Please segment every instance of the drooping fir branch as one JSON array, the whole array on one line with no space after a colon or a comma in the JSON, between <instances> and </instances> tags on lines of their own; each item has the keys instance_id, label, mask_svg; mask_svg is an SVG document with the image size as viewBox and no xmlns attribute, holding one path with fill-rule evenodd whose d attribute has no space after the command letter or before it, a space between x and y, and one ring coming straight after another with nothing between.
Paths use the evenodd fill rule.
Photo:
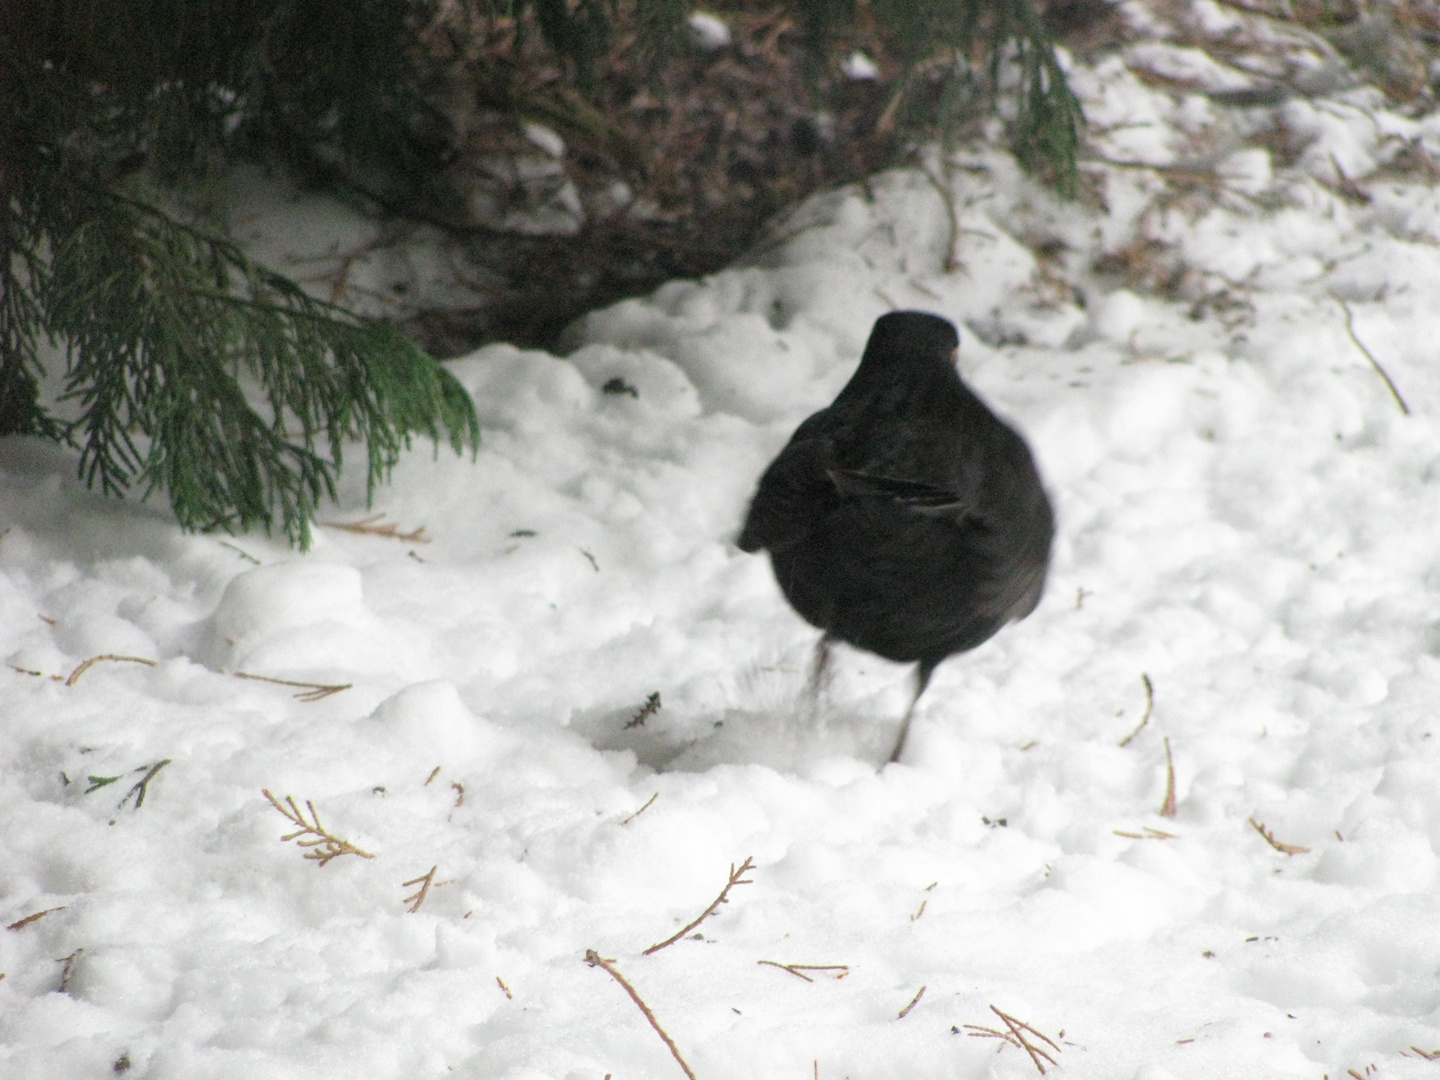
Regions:
<instances>
[{"instance_id":1,"label":"drooping fir branch","mask_svg":"<svg viewBox=\"0 0 1440 1080\"><path fill-rule=\"evenodd\" d=\"M232 244L176 222L156 209L112 192L73 186L43 218L50 258L30 264L31 297L45 331L68 349L67 397L78 401L82 413L66 433L81 449L80 475L116 495L137 484L166 491L182 527L191 530L278 528L293 542L307 548L314 509L322 498L332 499L348 442L364 445L369 495L417 434L448 443L458 453L478 444L478 424L468 395L451 375L393 328L312 298L289 280L252 263Z\"/></svg>"},{"instance_id":2,"label":"drooping fir branch","mask_svg":"<svg viewBox=\"0 0 1440 1080\"><path fill-rule=\"evenodd\" d=\"M63 426L45 414L38 403L43 368L37 353L37 336L43 318L30 284L43 272L36 254L20 241L29 232L8 197L4 166L0 163L0 435L35 434L59 440L63 438Z\"/></svg>"},{"instance_id":3,"label":"drooping fir branch","mask_svg":"<svg viewBox=\"0 0 1440 1080\"><path fill-rule=\"evenodd\" d=\"M1064 194L1071 194L1077 177L1075 160L1084 119L1081 105L1069 87L1051 39L1034 0L871 0L868 6L879 28L908 70L894 104L908 126L921 128L936 124L947 133L980 106L995 109L1005 102L1012 149L1026 170L1042 174ZM842 2L801 7L805 18L814 22L828 12L830 21L810 35L814 38L843 33L843 19L855 19L855 3ZM929 84L930 93L919 93L922 84Z\"/></svg>"}]
</instances>

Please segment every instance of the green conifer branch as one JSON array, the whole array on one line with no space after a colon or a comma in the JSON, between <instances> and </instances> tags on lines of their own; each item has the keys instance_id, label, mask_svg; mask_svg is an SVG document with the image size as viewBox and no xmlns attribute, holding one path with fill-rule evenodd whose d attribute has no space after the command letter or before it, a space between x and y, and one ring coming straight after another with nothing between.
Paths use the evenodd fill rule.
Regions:
<instances>
[{"instance_id":1,"label":"green conifer branch","mask_svg":"<svg viewBox=\"0 0 1440 1080\"><path fill-rule=\"evenodd\" d=\"M278 528L303 548L310 544L310 520L320 499L334 499L347 442L365 444L369 497L417 434L448 443L458 453L478 445L478 422L466 391L442 367L391 327L308 296L296 284L249 261L234 245L174 221L151 207L111 192L68 192L71 225L49 236L52 252L38 296L47 331L66 345L69 360L66 397L77 402L82 413L67 432L81 450L80 476L115 495L137 484L166 491L182 527L190 530Z\"/></svg>"}]
</instances>

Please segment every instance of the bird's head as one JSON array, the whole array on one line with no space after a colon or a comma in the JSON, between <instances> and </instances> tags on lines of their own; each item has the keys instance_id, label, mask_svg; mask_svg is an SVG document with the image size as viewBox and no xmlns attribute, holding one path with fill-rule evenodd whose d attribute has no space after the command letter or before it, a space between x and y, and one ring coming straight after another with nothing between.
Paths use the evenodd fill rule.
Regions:
<instances>
[{"instance_id":1,"label":"bird's head","mask_svg":"<svg viewBox=\"0 0 1440 1080\"><path fill-rule=\"evenodd\" d=\"M954 324L941 316L919 311L899 311L882 315L874 325L862 358L862 367L881 368L897 372L908 369L924 370L932 368L938 363L952 368L959 343L959 336Z\"/></svg>"}]
</instances>

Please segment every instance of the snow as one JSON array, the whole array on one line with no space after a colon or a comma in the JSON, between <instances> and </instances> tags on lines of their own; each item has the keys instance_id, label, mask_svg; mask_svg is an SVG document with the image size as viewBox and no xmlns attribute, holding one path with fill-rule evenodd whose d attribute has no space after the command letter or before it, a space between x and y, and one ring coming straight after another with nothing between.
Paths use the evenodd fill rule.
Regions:
<instances>
[{"instance_id":1,"label":"snow","mask_svg":"<svg viewBox=\"0 0 1440 1080\"><path fill-rule=\"evenodd\" d=\"M461 1077L512 1080L680 1077L680 1066L615 978L583 959L592 948L633 984L698 1078L1017 1078L1038 1074L1027 1053L975 1029L1006 1030L991 1005L1054 1040L1058 1075L1095 1078L1432 1077L1440 1033L1437 1009L1440 647L1440 435L1435 191L1403 175L1372 176L1406 130L1433 141L1434 119L1409 121L1362 94L1282 105L1294 166L1247 142L1254 110L1209 109L1192 131L1175 119L1185 95L1141 84L1121 65L1076 69L1101 155L1113 161L1216 162L1217 184L1178 195L1145 168L1096 166L1100 205L1061 203L980 146L813 200L790 216L750 263L591 315L571 330L567 358L494 345L450 364L481 410L484 441L476 461L416 450L373 507L400 536L322 528L309 555L262 538L180 535L161 500L116 503L82 489L70 454L27 438L0 441L0 913L0 1071L9 1080ZM1029 437L1059 512L1056 558L1047 596L1031 618L941 668L920 707L904 763L880 767L908 694L906 670L850 650L818 705L803 690L815 633L787 609L765 563L731 544L757 476L797 423L845 383L875 316L896 306L941 311L962 326L962 374ZM263 790L361 850L316 865ZM754 867L691 937L643 955L699 915L748 856ZM324 522L366 520L359 476ZM346 688L320 696L236 673ZM1334 161L1372 196L1363 204L1337 182ZM1385 368L1412 411L1405 415L1364 350ZM840 967L801 976L764 962ZM1161 816L1170 756L1176 813Z\"/></svg>"},{"instance_id":2,"label":"snow","mask_svg":"<svg viewBox=\"0 0 1440 1080\"><path fill-rule=\"evenodd\" d=\"M875 80L879 74L879 68L875 61L862 51L854 49L842 65L842 70L847 78L858 81Z\"/></svg>"},{"instance_id":3,"label":"snow","mask_svg":"<svg viewBox=\"0 0 1440 1080\"><path fill-rule=\"evenodd\" d=\"M694 40L699 47L706 51L713 51L727 47L731 44L732 38L728 25L719 17L709 12L695 11L689 17L687 21Z\"/></svg>"}]
</instances>

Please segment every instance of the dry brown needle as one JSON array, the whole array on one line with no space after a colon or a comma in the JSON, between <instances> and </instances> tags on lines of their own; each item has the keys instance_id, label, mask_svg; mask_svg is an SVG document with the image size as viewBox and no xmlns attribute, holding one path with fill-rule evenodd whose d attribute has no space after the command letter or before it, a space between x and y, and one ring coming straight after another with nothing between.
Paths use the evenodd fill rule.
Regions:
<instances>
[{"instance_id":1,"label":"dry brown needle","mask_svg":"<svg viewBox=\"0 0 1440 1080\"><path fill-rule=\"evenodd\" d=\"M1154 690L1152 682L1148 674L1142 672L1142 680L1146 696L1146 706L1141 721L1134 730L1118 743L1119 747L1124 748L1147 726L1152 716L1154 705Z\"/></svg>"},{"instance_id":2,"label":"dry brown needle","mask_svg":"<svg viewBox=\"0 0 1440 1080\"><path fill-rule=\"evenodd\" d=\"M289 680L243 672L235 672L235 677L248 680L265 682L278 685L301 688L301 692L291 695L296 699L306 703L316 701L354 687L352 683L342 684L321 684Z\"/></svg>"},{"instance_id":3,"label":"dry brown needle","mask_svg":"<svg viewBox=\"0 0 1440 1080\"><path fill-rule=\"evenodd\" d=\"M1251 816L1249 823L1266 841L1273 849L1289 856L1306 853L1312 850L1308 847L1285 843L1276 839L1273 833Z\"/></svg>"},{"instance_id":4,"label":"dry brown needle","mask_svg":"<svg viewBox=\"0 0 1440 1080\"><path fill-rule=\"evenodd\" d=\"M126 655L110 654L89 657L78 666L74 670L65 681L65 686L73 686L84 673L97 663L105 661L114 662L131 662L138 663L148 666L156 666L157 661L151 659Z\"/></svg>"}]
</instances>

